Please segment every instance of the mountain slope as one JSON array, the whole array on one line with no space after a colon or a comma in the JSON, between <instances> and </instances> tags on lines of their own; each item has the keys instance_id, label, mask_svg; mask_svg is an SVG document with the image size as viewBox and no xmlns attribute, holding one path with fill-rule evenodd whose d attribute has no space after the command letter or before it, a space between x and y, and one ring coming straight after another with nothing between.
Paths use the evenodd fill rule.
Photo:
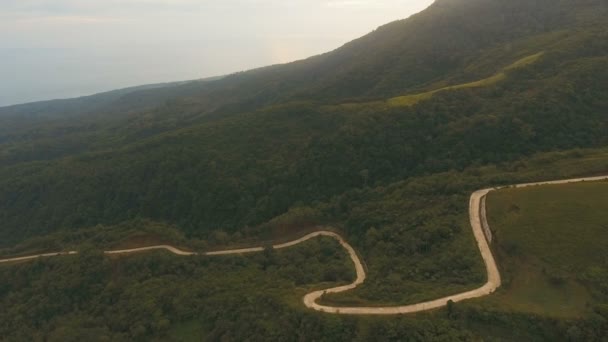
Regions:
<instances>
[{"instance_id":1,"label":"mountain slope","mask_svg":"<svg viewBox=\"0 0 608 342\"><path fill-rule=\"evenodd\" d=\"M295 63L246 72L210 82L193 83L137 91L155 97L158 92L171 95L158 97L164 104L122 113L109 121L96 113L42 124L25 119L31 127L16 134L4 133L0 140L0 185L2 229L0 235L6 245L40 233L146 217L176 223L189 233L205 236L213 229L238 230L245 226L256 226L299 205L308 205L359 187L388 184L412 176L465 168L469 165L510 161L535 152L567 148L603 146L608 143L605 99L608 41L602 16L608 6L602 1L562 1L442 0L410 19L394 22L331 53ZM382 99L440 88L447 89L411 108L371 107L364 102L372 98ZM495 75L513 62L542 52L537 61L509 71L505 77L476 88L454 86Z\"/></svg>"},{"instance_id":2,"label":"mountain slope","mask_svg":"<svg viewBox=\"0 0 608 342\"><path fill-rule=\"evenodd\" d=\"M170 96L203 98L225 104L245 102L249 104L302 99L319 99L333 101L339 99L399 95L412 89L421 88L429 82L446 79L452 73L457 73L473 61L478 54L485 49L536 35L602 20L607 12L606 5L602 0L541 0L537 1L471 0L438 0L426 10L408 19L394 22L383 26L371 33L329 53L293 63L268 67L232 75L210 85L206 82L192 82L153 86L161 92L167 92L166 88L177 88ZM0 114L10 111L22 114L40 109L29 105L0 109ZM486 69L468 73L471 78L487 76L496 70ZM516 59L507 51L503 51L505 58ZM91 97L91 101L83 100L85 105L99 100ZM157 96L160 92L150 92ZM48 102L39 105L49 106Z\"/></svg>"},{"instance_id":3,"label":"mountain slope","mask_svg":"<svg viewBox=\"0 0 608 342\"><path fill-rule=\"evenodd\" d=\"M608 322L606 295L589 292L580 303L581 317L563 319L542 313L533 315L485 300L460 303L426 315L373 320L309 313L301 310L301 292L326 287L319 284L348 279L348 268L336 247L319 241L285 255L268 250L255 256L222 259L196 258L185 260L154 254L114 260L105 258L96 249L121 249L175 241L200 251L255 245L296 235L322 225L339 230L365 261L368 277L362 287L344 296L323 299L349 306L399 305L440 297L477 287L486 281L483 264L469 226L467 202L472 190L491 186L608 173L608 25L606 0L442 0L410 19L392 23L333 52L302 61L250 71L207 82L195 82L113 95L99 108L88 99L74 100L67 114L49 107L31 116L8 115L18 124L10 129L0 116L0 255L78 249L80 255L0 268L0 301L4 309L0 335L16 340L152 340L156 339L263 340L291 339L340 341L392 339L468 341L488 339L602 341ZM600 288L605 277L594 268L592 284ZM511 272L505 273L504 291L509 290ZM10 109L27 113L27 105Z\"/></svg>"}]
</instances>

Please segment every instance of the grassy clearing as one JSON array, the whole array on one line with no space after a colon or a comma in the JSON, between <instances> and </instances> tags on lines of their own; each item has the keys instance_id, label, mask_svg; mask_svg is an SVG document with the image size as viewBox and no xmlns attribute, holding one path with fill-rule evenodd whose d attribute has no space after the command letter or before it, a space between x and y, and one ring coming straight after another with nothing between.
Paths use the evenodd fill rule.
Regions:
<instances>
[{"instance_id":1,"label":"grassy clearing","mask_svg":"<svg viewBox=\"0 0 608 342\"><path fill-rule=\"evenodd\" d=\"M418 94L408 95L396 97L387 100L388 105L392 107L397 107L412 106L422 101L430 99L436 93L443 90L447 90L447 88L444 88L436 90Z\"/></svg>"},{"instance_id":2,"label":"grassy clearing","mask_svg":"<svg viewBox=\"0 0 608 342\"><path fill-rule=\"evenodd\" d=\"M599 275L608 274L608 181L575 184L543 186L520 189L507 189L489 194L488 202L489 223L496 235L496 248L505 281L503 289L495 296L488 299L490 303L497 304L504 308L552 316L579 317L585 314L592 304L605 300L599 285L608 279L597 279Z\"/></svg>"},{"instance_id":3,"label":"grassy clearing","mask_svg":"<svg viewBox=\"0 0 608 342\"><path fill-rule=\"evenodd\" d=\"M525 57L508 66L503 70L508 71L510 71L516 69L522 68L532 64L536 62L539 58L543 56L544 52L539 52L539 53Z\"/></svg>"},{"instance_id":4,"label":"grassy clearing","mask_svg":"<svg viewBox=\"0 0 608 342\"><path fill-rule=\"evenodd\" d=\"M326 108L343 110L347 111L356 110L375 110L384 109L392 107L408 107L416 105L417 103L431 99L434 95L440 92L466 89L487 87L504 80L507 76L508 72L525 67L536 62L539 58L543 56L544 52L540 52L523 58L506 67L499 72L487 78L476 81L460 84L442 87L434 90L416 94L412 94L390 98L388 100L384 100L356 103L346 103L326 106Z\"/></svg>"},{"instance_id":5,"label":"grassy clearing","mask_svg":"<svg viewBox=\"0 0 608 342\"><path fill-rule=\"evenodd\" d=\"M503 80L507 77L507 72L527 66L537 61L543 54L543 51L539 53L525 57L508 66L498 73L490 77L480 80L472 82L450 86L445 87L427 92L418 94L408 95L391 98L387 102L389 106L394 107L412 106L422 101L430 99L436 93L444 91L457 90L471 88L479 88L493 85Z\"/></svg>"},{"instance_id":6,"label":"grassy clearing","mask_svg":"<svg viewBox=\"0 0 608 342\"><path fill-rule=\"evenodd\" d=\"M189 342L202 341L208 333L204 328L204 322L199 322L201 321L195 319L189 321L176 324L168 331L166 336L161 339L158 339L154 341L170 340L169 341Z\"/></svg>"}]
</instances>

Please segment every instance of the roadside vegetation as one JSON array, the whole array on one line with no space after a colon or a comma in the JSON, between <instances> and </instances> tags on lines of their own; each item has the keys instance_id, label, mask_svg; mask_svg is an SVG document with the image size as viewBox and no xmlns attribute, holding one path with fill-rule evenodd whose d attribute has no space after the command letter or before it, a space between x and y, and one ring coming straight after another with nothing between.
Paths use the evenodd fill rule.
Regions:
<instances>
[{"instance_id":1,"label":"roadside vegetation","mask_svg":"<svg viewBox=\"0 0 608 342\"><path fill-rule=\"evenodd\" d=\"M164 243L198 251L264 245L301 235L320 226L338 230L359 253L369 275L365 285L355 291L323 298L330 303L382 305L410 303L473 288L484 282L484 269L468 223L468 199L471 191L490 186L608 173L608 29L606 0L441 0L419 15L387 25L328 54L293 63L234 74L221 79L115 92L91 98L0 108L0 256L77 249L84 254L0 267L0 340L48 341L188 339L237 341L302 340L369 340L462 341L494 339L600 341L608 328L608 309L601 303L602 263L587 265L583 255L566 261L570 268L562 269L541 258L551 251L540 238L519 246L524 257L543 261L521 270L503 239L520 239L498 230L499 257L505 259L513 290L496 294L514 299L508 306L479 300L454 304L443 310L414 316L377 319L332 316L306 310L300 300L309 288L351 280L353 269L336 243L317 241L291 250L252 256L221 258L181 258L160 252L115 259L102 257L101 250ZM409 106L375 105L405 94L424 94L402 101ZM520 287L517 272L524 272L541 287ZM569 258L582 251L563 249ZM542 301L523 303L531 295ZM554 301L568 293L569 302ZM547 313L559 309L562 304L565 314Z\"/></svg>"},{"instance_id":2,"label":"roadside vegetation","mask_svg":"<svg viewBox=\"0 0 608 342\"><path fill-rule=\"evenodd\" d=\"M539 301L526 301L526 294L511 294L509 284L494 297L457 304L436 312L409 317L392 317L384 320L326 316L307 311L300 300L309 290L352 280L354 270L344 251L331 239L309 242L294 249L239 257L183 258L161 252L108 259L98 255L102 247L123 245L137 237L157 231L174 233L165 236L163 241L187 241L176 231L152 222L134 221L117 227L72 233L82 238L89 251L82 255L0 267L1 279L12 279L0 284L0 295L6 308L5 331L20 331L26 336L71 337L109 336L113 339L146 339L153 336L163 336L177 341L197 337L243 339L247 331L261 338L280 338L278 331L285 328L306 338L317 336L319 340L354 338L374 341L374 337L407 336L425 336L429 339L469 340L476 336L536 338L556 338L567 333L589 334L598 329L590 319L596 315L608 317L602 305L587 305L593 293L564 281L562 291L543 293L545 300L567 294L573 299L554 303L538 310ZM259 227L259 232L288 231L298 225L324 222L340 229L360 254L368 272L368 278L362 287L351 292L324 297L325 302L341 305L381 305L404 304L454 293L484 283L484 270L470 231L467 213L469 192L487 186L601 173L608 169L608 150L576 150L541 155L514 163L471 169L461 173L447 173L410 179L387 187L368 188L349 192L314 207L295 209ZM244 241L242 235L225 234L220 246L240 246ZM281 329L267 325L262 317L276 317L279 313L285 318L279 321ZM52 294L54 298L63 298L58 306L41 299ZM118 315L129 324L118 325L107 315ZM519 287L534 295L548 288ZM139 294L119 307L112 303L123 302L134 290ZM198 241L210 249L220 241ZM72 316L61 309L66 305L79 313ZM63 237L63 247L77 240ZM74 286L88 293L79 298ZM502 249L503 234L498 230L499 245ZM561 315L549 310L573 310ZM538 238L534 245L547 249ZM186 304L189 309L182 315L181 306ZM119 238L119 244L111 242L111 236ZM95 265L83 264L91 260L94 255ZM30 319L35 325L21 326ZM209 286L215 286L215 290L202 290ZM178 289L166 292L164 287Z\"/></svg>"},{"instance_id":3,"label":"roadside vegetation","mask_svg":"<svg viewBox=\"0 0 608 342\"><path fill-rule=\"evenodd\" d=\"M350 258L333 239L322 238L309 241L284 251L271 251L249 256L206 257L202 256L180 258L165 252L154 252L144 255L107 258L98 250L89 250L76 257L62 257L43 259L28 263L0 267L0 307L0 337L13 341L37 340L60 341L114 341L145 340L152 336L162 336L194 320L206 339L229 338L243 340L246 336L289 337L299 330L299 334L310 334L306 326L299 326L297 317L302 313L301 294L327 282L351 282L354 276ZM266 326L266 316L285 313L282 319L274 321L272 326ZM319 326L318 319L309 313L305 319L313 326ZM323 330L313 333L323 334Z\"/></svg>"}]
</instances>

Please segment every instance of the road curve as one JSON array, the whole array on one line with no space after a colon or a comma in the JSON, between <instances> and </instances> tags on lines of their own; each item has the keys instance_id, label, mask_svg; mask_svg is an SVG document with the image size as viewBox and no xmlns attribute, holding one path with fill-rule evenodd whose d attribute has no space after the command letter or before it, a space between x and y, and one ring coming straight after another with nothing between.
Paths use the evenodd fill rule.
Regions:
<instances>
[{"instance_id":1,"label":"road curve","mask_svg":"<svg viewBox=\"0 0 608 342\"><path fill-rule=\"evenodd\" d=\"M476 298L488 295L494 292L501 284L500 274L490 248L483 231L480 212L481 208L481 199L489 193L491 189L475 191L470 198L469 210L470 220L474 235L476 240L486 267L488 280L482 287L474 290L430 301L414 304L401 306L379 307L336 307L317 304L317 300L326 293L337 293L350 290L362 283L365 278L365 274L361 265L362 274L360 278L358 271L356 281L349 285L313 292L304 296L304 304L310 308L327 313L357 315L390 315L414 313L440 308L446 306L449 301L457 302L469 299ZM349 253L355 265L360 264L359 258L352 258L353 251L352 247L348 246Z\"/></svg>"},{"instance_id":2,"label":"road curve","mask_svg":"<svg viewBox=\"0 0 608 342\"><path fill-rule=\"evenodd\" d=\"M496 291L501 285L501 279L499 271L488 242L492 238L484 234L484 226L489 227L486 221L485 207L481 204L489 192L509 187L521 188L540 185L563 184L590 181L608 180L608 176L591 177L521 184L509 186L478 190L471 195L469 205L470 223L487 271L487 282L480 288L430 301L410 305L383 307L338 307L321 305L316 302L325 294L345 292L354 289L365 281L366 275L363 265L353 247L342 237L336 233L322 230L312 233L293 241L272 246L273 249L282 249L292 247L311 239L323 236L336 239L348 253L354 265L356 273L356 280L350 284L312 292L305 295L303 299L304 305L309 308L326 313L356 315L389 315L415 313L445 307L450 301L455 302L486 296ZM184 251L169 245L162 245L138 248L108 251L103 252L108 255L118 255L138 253L154 250L166 250L174 254L182 256L191 256L195 255L216 256L253 253L264 251L264 247L258 247L199 253ZM39 258L79 254L75 251L48 253L4 259L0 259L0 264L5 263L27 261Z\"/></svg>"},{"instance_id":3,"label":"road curve","mask_svg":"<svg viewBox=\"0 0 608 342\"><path fill-rule=\"evenodd\" d=\"M120 254L128 254L139 253L154 250L166 250L174 254L182 256L186 256L197 255L197 253L184 251L169 245L161 245L159 246L154 246L138 248L121 250L105 251L104 253L109 255Z\"/></svg>"}]
</instances>

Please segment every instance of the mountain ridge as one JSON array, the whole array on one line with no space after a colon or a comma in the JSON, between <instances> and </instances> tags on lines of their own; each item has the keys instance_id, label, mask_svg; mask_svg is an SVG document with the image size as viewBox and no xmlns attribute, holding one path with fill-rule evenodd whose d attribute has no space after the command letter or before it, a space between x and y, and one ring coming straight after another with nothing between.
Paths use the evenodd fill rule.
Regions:
<instances>
[{"instance_id":1,"label":"mountain ridge","mask_svg":"<svg viewBox=\"0 0 608 342\"><path fill-rule=\"evenodd\" d=\"M381 185L420 174L465 168L472 163L488 163L512 160L535 153L563 148L598 147L606 142L600 92L606 51L605 22L596 20L608 7L604 2L563 0L544 11L549 1L445 0L406 20L393 22L335 51L303 61L230 75L218 80L174 85L169 96L160 96L167 88L141 90L161 104L108 115L104 112L41 122L26 119L0 128L0 194L4 196L0 216L6 224L4 235L66 228L116 222L140 216L177 223L187 232L205 234L213 227L229 229L260 224L288 211L294 205L329 199L351 189L367 185ZM410 108L377 108L364 105L368 99L389 98L413 91L439 89L496 75L507 64L545 50L540 61L512 71L500 82L477 88L456 86ZM403 82L400 75L420 72L418 63L429 66L443 64L430 72L424 71ZM200 178L196 187L176 186L176 179ZM29 229L14 230L21 225L21 217L30 217ZM85 184L91 189L88 195L74 190ZM339 64L341 69L330 75L321 74ZM483 19L469 26L463 26L471 17ZM173 203L171 209L160 208L165 199ZM58 201L54 196L75 192L66 199ZM335 81L322 85L317 80L334 77ZM357 80L350 79L348 70L356 70ZM372 72L379 64L387 68L380 73ZM495 27L490 25L498 15L503 17ZM354 97L356 101L346 106L338 105ZM337 92L330 90L346 83L350 84ZM566 130L567 125L578 127L578 131ZM427 57L438 55L442 63ZM240 199L239 189L249 194ZM508 139L514 142L507 146L501 142ZM594 19L577 26L587 17ZM308 73L313 66L318 75ZM359 88L373 89L364 94ZM72 206L84 208L73 212ZM598 81L588 84L589 77Z\"/></svg>"},{"instance_id":2,"label":"mountain ridge","mask_svg":"<svg viewBox=\"0 0 608 342\"><path fill-rule=\"evenodd\" d=\"M516 37L549 31L559 27L580 23L582 20L563 7L577 3L581 7L583 2L588 7L601 7L601 11L595 10L585 21L596 20L606 13L605 4L598 0L560 0L557 5L554 1L544 0L531 3L521 0L508 2L501 0L442 0L434 3L427 9L406 19L398 20L380 27L369 34L345 44L337 49L326 53L290 63L270 66L237 73L221 78L223 82L216 82L217 87L213 92L221 91L221 88L247 87L237 82L259 82L258 78L263 77L266 83L277 82L279 77L297 85L302 79L309 80L322 79L325 72L329 70L345 75L346 79L333 85L320 86L323 92L333 92L333 88L350 89L351 77L348 70L355 68L361 73L362 60L369 59L370 51L374 52L372 56L382 54L384 50L389 50L393 56L398 55L401 45L424 51L424 55L416 58L417 68L425 69L426 63L433 68L432 74L436 77L445 77L447 72L462 53L450 54L451 50L462 51L463 41L454 46L455 37L467 37L464 43L472 49L489 45L500 45L500 41L511 40ZM415 77L410 74L401 81L391 80L376 84L371 86L358 86L359 90L355 89L348 96L370 96L366 94L395 94L382 89L398 89L402 92L429 81L429 76L420 75ZM366 68L379 69L383 66L399 65L402 69L408 58L407 51L405 56L400 57L401 63L385 59L374 62L376 66L367 66ZM475 15L479 22L468 28L471 22L462 16L473 10L481 13ZM317 95L296 89L292 101ZM189 92L187 86L183 91L184 95L210 96L211 94L200 93L200 87L196 87ZM504 37L495 32L507 32L506 27L518 26L518 30ZM253 96L257 97L271 96L267 92L277 91L276 86L271 86L268 90ZM427 36L433 36L440 39L429 46ZM359 60L355 66L348 65L348 60ZM423 31L414 35L414 27ZM459 27L459 30L450 30L449 27ZM179 86L182 82L169 83ZM523 14L521 8L526 8L527 12ZM554 14L546 14L547 9Z\"/></svg>"},{"instance_id":3,"label":"mountain ridge","mask_svg":"<svg viewBox=\"0 0 608 342\"><path fill-rule=\"evenodd\" d=\"M389 306L424 301L470 290L488 280L467 217L468 200L473 190L551 179L574 178L608 174L608 3L604 0L442 0L412 18L389 24L333 52L304 61L234 74L215 81L144 90L102 110L46 113L47 117L0 116L0 255L38 254L50 250L79 250L74 258L57 258L0 268L1 335L11 340L201 340L294 340L294 335L303 340L544 340L601 341L608 326L608 262L597 255L576 263L590 267L568 274L539 264L534 274L543 286L515 285L513 267L528 266L516 243L506 241L500 230L493 232L492 246L503 276L502 290L484 300L448 304L447 308L418 316L377 320L331 317L301 310L301 294L329 287L327 283L352 281L352 268L336 241L315 240L281 253L268 249L251 258L175 258L158 253L117 259L104 258L101 250L125 250L140 244L189 246L193 251L240 248L309 233L313 227L334 226L365 261L366 281L351 292L323 296L322 305L349 307ZM567 319L550 314L561 302L544 305L543 300L586 286ZM524 212L508 199L503 208L512 217ZM544 311L529 311L530 295L534 294ZM384 101L407 94L402 106L390 106ZM539 236L536 243L551 254L556 249ZM536 296L538 291L554 292L553 296ZM570 235L579 235L564 223ZM522 305L510 305L513 297Z\"/></svg>"}]
</instances>

